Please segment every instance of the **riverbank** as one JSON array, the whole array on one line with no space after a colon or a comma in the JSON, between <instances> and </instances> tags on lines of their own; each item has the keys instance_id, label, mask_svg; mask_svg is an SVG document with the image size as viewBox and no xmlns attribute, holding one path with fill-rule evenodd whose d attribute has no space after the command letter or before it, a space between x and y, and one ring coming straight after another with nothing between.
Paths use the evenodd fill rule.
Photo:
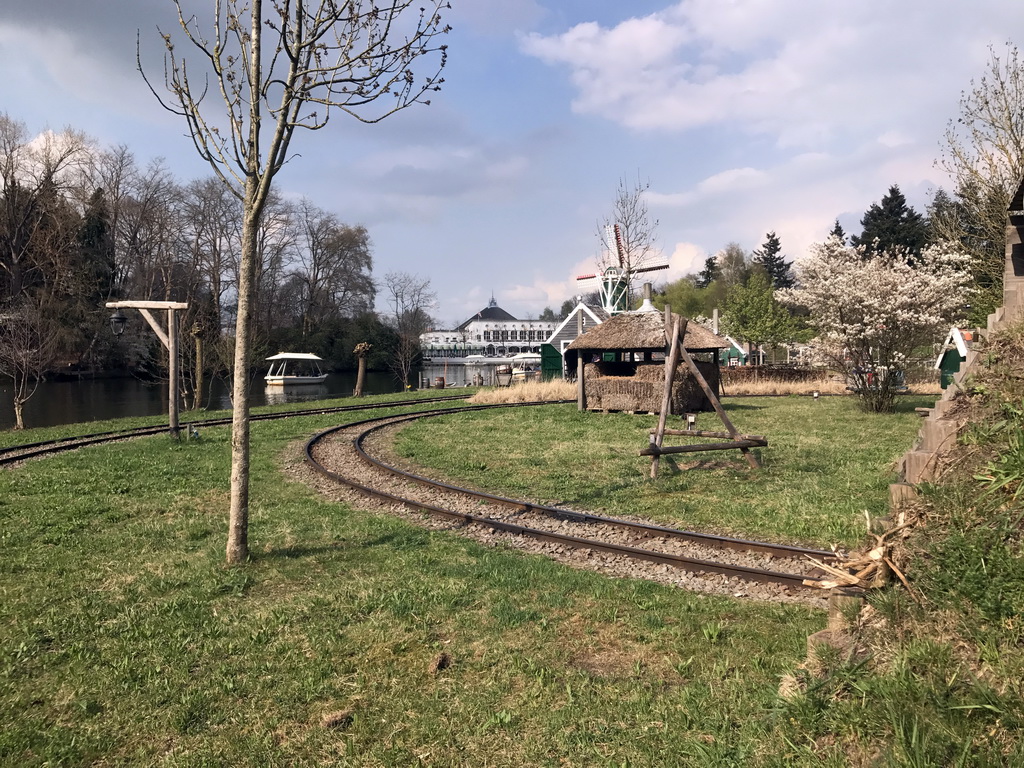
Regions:
<instances>
[{"instance_id":1,"label":"riverbank","mask_svg":"<svg viewBox=\"0 0 1024 768\"><path fill-rule=\"evenodd\" d=\"M43 381L25 407L24 415L27 429L111 419L156 416L167 413L168 395L167 382L146 380L128 376ZM331 373L323 385L302 388L283 393L265 388L261 378L255 378L252 393L252 407L285 402L303 402L351 396L356 380L356 372ZM223 378L208 379L201 402L203 411L216 411L230 408L231 403L229 386ZM401 392L401 386L389 372L368 372L364 390L368 394L383 394ZM10 382L0 380L0 432L14 427L13 401L13 387Z\"/></svg>"}]
</instances>

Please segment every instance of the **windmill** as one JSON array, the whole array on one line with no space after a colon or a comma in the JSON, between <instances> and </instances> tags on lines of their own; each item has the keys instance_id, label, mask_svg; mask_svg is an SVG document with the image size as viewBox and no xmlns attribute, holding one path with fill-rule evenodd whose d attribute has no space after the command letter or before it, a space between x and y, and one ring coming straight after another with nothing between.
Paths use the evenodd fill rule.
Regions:
<instances>
[{"instance_id":1,"label":"windmill","mask_svg":"<svg viewBox=\"0 0 1024 768\"><path fill-rule=\"evenodd\" d=\"M581 275L576 278L582 287L593 289L594 283L598 286L602 308L611 315L628 311L630 303L630 288L633 276L640 273L668 269L668 263L646 266L632 266L627 258L619 225L605 227L605 246L610 257L604 261L612 264L594 273Z\"/></svg>"}]
</instances>

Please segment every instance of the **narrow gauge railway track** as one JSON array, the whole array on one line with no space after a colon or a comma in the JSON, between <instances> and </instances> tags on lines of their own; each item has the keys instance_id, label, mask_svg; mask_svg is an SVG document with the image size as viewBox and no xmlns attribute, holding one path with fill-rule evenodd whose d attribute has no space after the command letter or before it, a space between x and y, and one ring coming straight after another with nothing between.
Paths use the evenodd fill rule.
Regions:
<instances>
[{"instance_id":1,"label":"narrow gauge railway track","mask_svg":"<svg viewBox=\"0 0 1024 768\"><path fill-rule=\"evenodd\" d=\"M415 419L510 405L427 410L413 414L367 419L335 427L315 435L306 445L306 463L324 478L390 505L395 505L448 522L479 539L493 543L503 540L516 547L537 550L577 564L585 563L611 573L671 582L704 591L746 595L764 599L821 603L824 598L823 590L804 587L804 580L823 576L809 557L827 562L835 558L835 552L718 536L511 499L426 478L404 470L371 455L384 431Z\"/></svg>"},{"instance_id":2,"label":"narrow gauge railway track","mask_svg":"<svg viewBox=\"0 0 1024 768\"><path fill-rule=\"evenodd\" d=\"M168 431L168 425L159 425L101 432L23 444L0 448L0 467L11 465L29 459L47 456L92 445L164 433ZM365 411L389 408L448 402L467 399L466 395L433 397L369 404L306 409L274 413L249 415L251 421L275 420L294 417ZM230 425L233 420L229 417L181 422L182 430Z\"/></svg>"}]
</instances>

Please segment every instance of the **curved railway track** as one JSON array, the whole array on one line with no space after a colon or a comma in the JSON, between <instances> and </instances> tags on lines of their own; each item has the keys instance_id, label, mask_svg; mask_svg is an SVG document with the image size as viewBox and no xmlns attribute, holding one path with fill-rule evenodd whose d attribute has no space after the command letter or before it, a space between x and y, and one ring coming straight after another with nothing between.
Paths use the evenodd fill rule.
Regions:
<instances>
[{"instance_id":1,"label":"curved railway track","mask_svg":"<svg viewBox=\"0 0 1024 768\"><path fill-rule=\"evenodd\" d=\"M373 498L392 509L403 508L433 519L436 526L454 528L488 543L503 543L549 555L563 561L612 573L669 582L695 589L774 600L823 603L824 591L805 587L803 581L823 575L809 557L827 562L836 556L833 552L712 535L507 498L430 479L407 471L373 454L386 451L385 432L415 419L509 405L430 410L412 414L366 419L328 429L311 438L305 447L307 464L322 478Z\"/></svg>"},{"instance_id":2,"label":"curved railway track","mask_svg":"<svg viewBox=\"0 0 1024 768\"><path fill-rule=\"evenodd\" d=\"M0 448L0 467L14 464L28 459L42 457L87 446L169 432L167 425L161 425L100 432ZM293 417L362 411L463 400L469 395L456 395L430 398L423 398L381 403L306 409L265 414L250 414L250 421L276 420ZM180 425L183 432L191 427L200 428L229 425L233 422L230 417L225 417L184 422Z\"/></svg>"},{"instance_id":3,"label":"curved railway track","mask_svg":"<svg viewBox=\"0 0 1024 768\"><path fill-rule=\"evenodd\" d=\"M463 533L492 544L501 543L542 553L577 566L599 570L613 575L652 579L698 590L778 600L824 604L823 591L804 588L803 580L822 576L808 557L827 562L835 556L833 552L718 536L513 499L433 480L407 471L372 454L385 451L386 431L411 420L482 409L537 406L551 403L528 403L438 408L350 422L318 433L306 443L306 463L322 478L378 500L392 508L410 509L435 521L439 527L457 528ZM165 433L166 425L102 432L0 448L0 467L91 445ZM251 416L252 421L418 406L462 400L467 396L445 396L380 403L307 409ZM231 425L230 417L183 422L182 429Z\"/></svg>"}]
</instances>

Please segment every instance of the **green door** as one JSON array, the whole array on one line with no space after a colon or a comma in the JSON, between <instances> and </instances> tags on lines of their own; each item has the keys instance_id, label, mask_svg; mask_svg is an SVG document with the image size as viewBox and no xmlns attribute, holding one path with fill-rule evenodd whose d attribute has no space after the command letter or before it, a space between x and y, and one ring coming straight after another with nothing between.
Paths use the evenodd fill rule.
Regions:
<instances>
[{"instance_id":1,"label":"green door","mask_svg":"<svg viewBox=\"0 0 1024 768\"><path fill-rule=\"evenodd\" d=\"M542 380L546 381L557 378L563 378L563 361L561 356L557 349L552 345L548 344L541 344L541 368Z\"/></svg>"}]
</instances>

